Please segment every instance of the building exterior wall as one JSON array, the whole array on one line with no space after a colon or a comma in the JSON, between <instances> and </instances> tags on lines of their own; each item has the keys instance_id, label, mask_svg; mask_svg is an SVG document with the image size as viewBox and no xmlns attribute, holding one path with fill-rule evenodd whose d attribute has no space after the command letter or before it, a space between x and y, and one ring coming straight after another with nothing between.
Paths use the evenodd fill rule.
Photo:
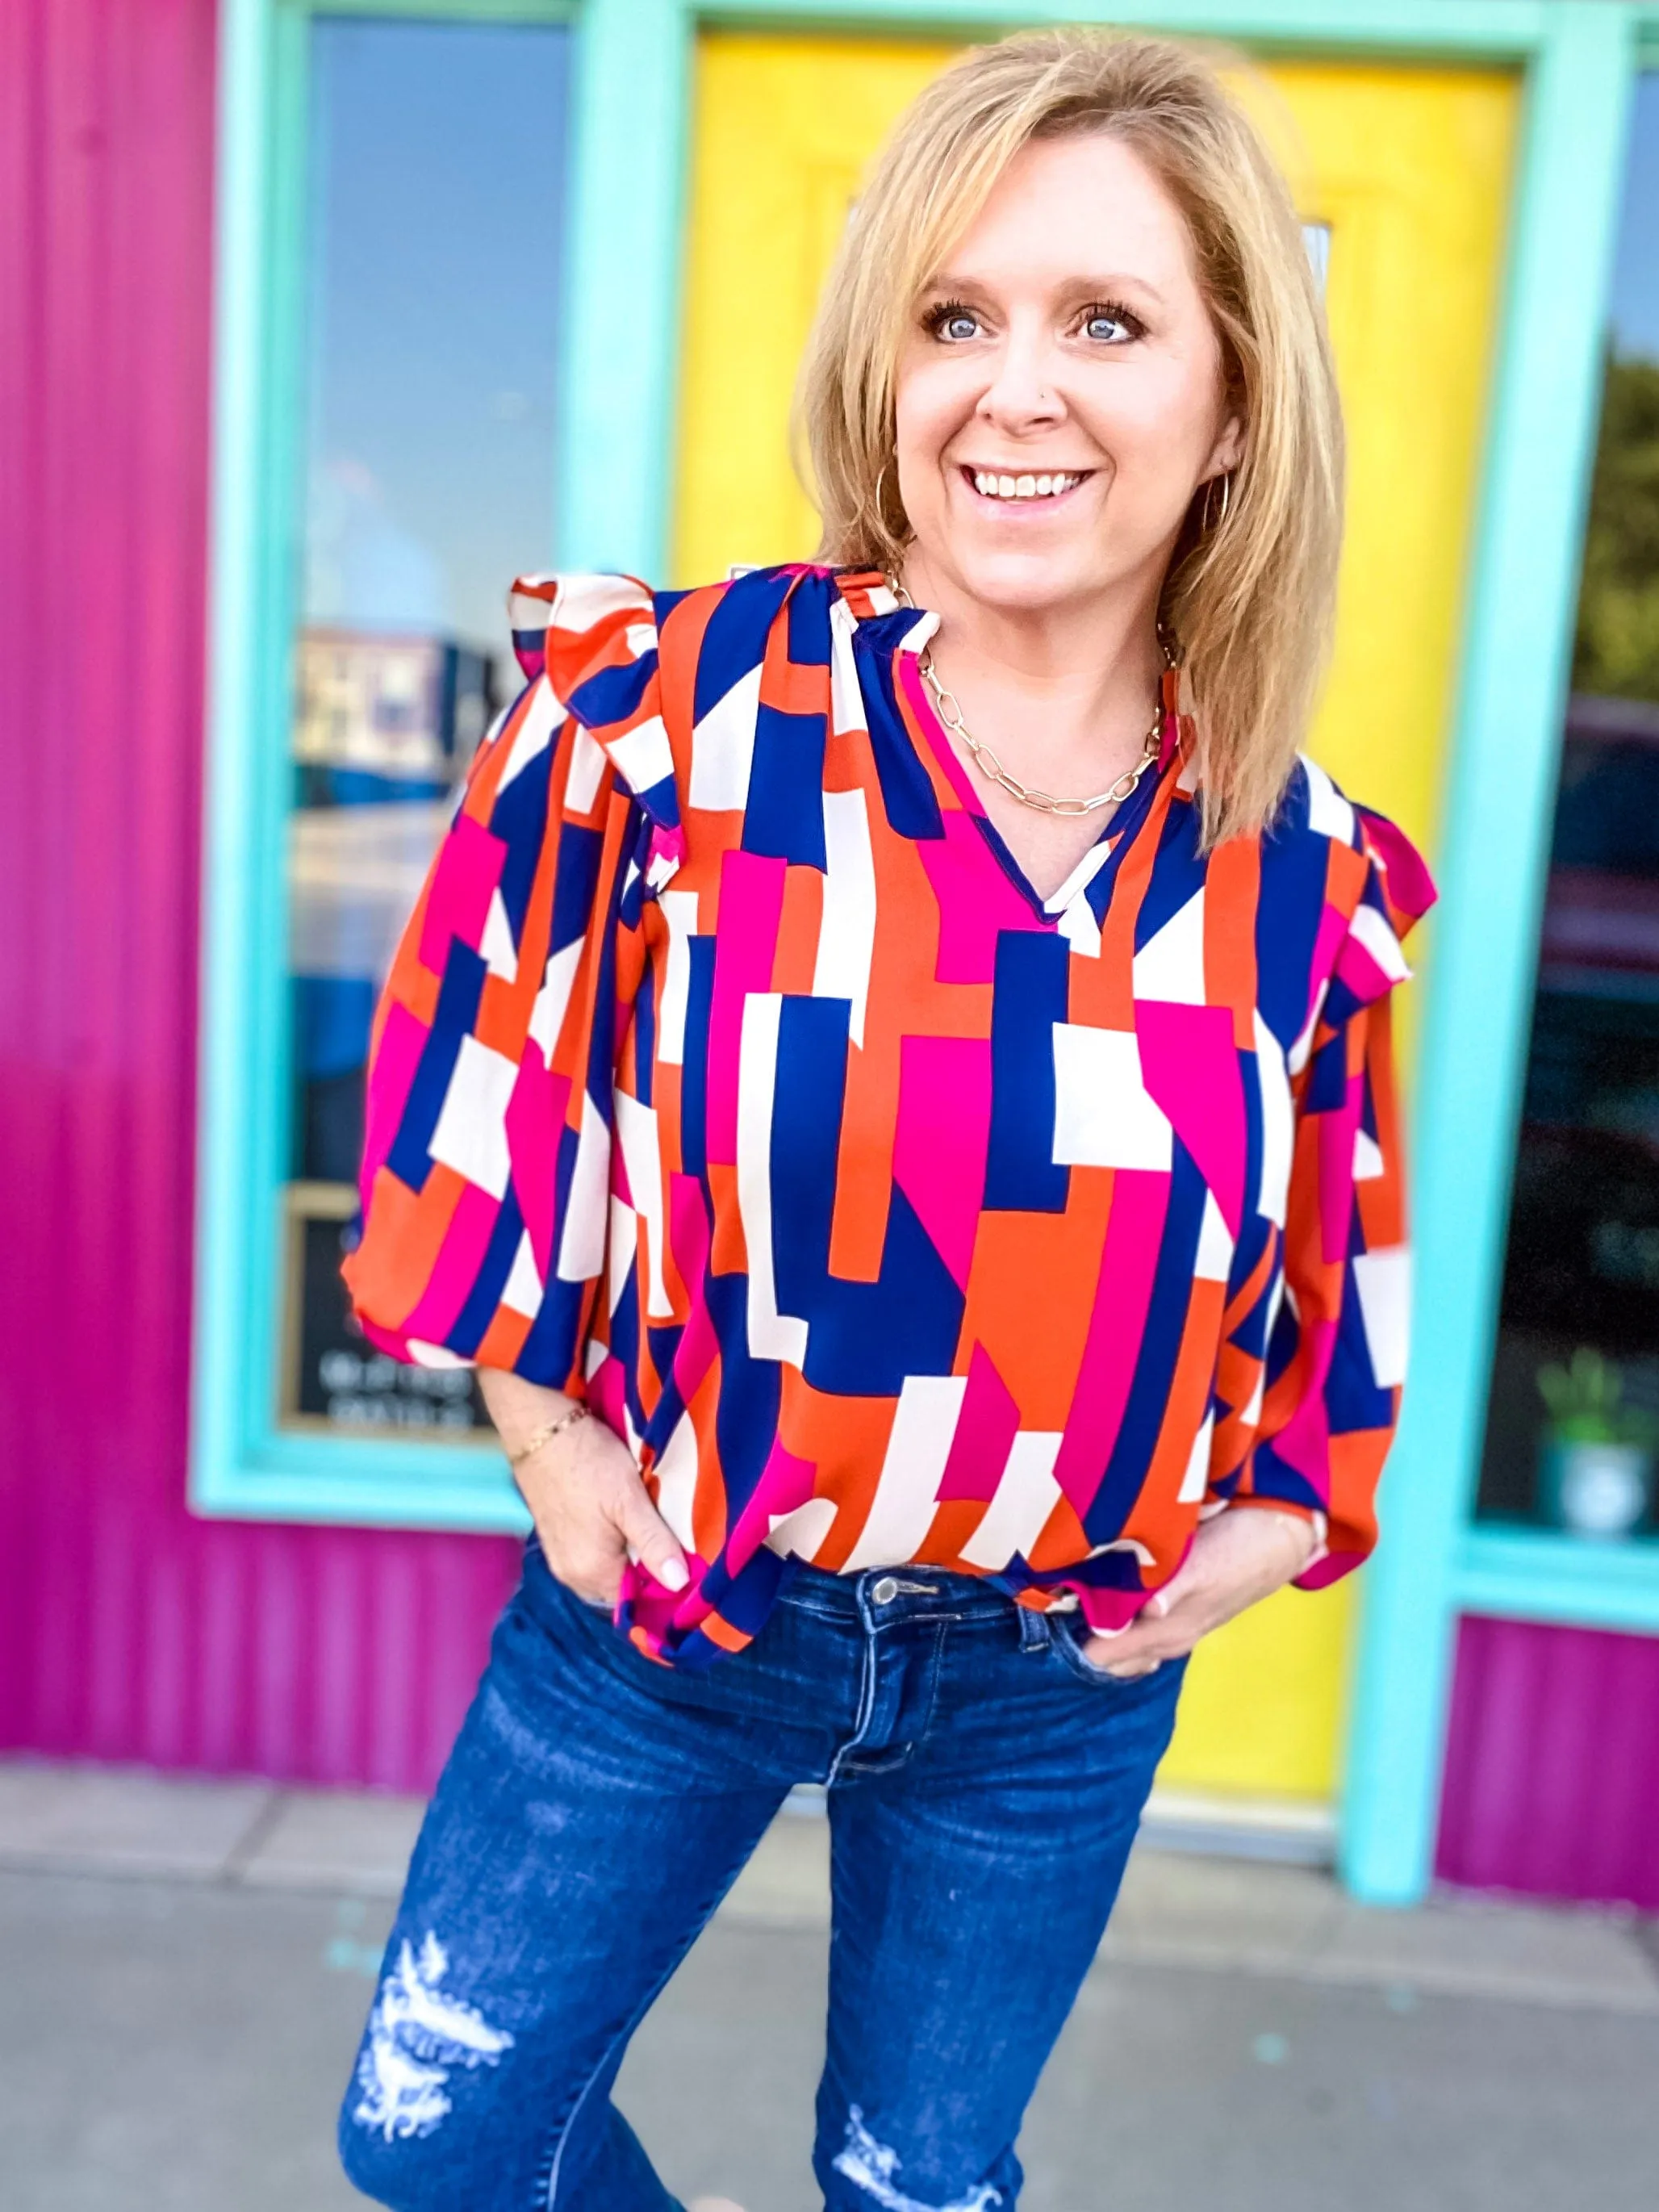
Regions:
<instances>
[{"instance_id":1,"label":"building exterior wall","mask_svg":"<svg viewBox=\"0 0 1659 2212\"><path fill-rule=\"evenodd\" d=\"M46 1753L417 1788L430 1783L481 1665L490 1622L512 1581L514 1546L506 1540L201 1522L185 1510L190 1325L212 204L215 9L210 0L17 0L0 22L0 701L7 771L0 808L0 1745Z\"/></svg>"},{"instance_id":2,"label":"building exterior wall","mask_svg":"<svg viewBox=\"0 0 1659 2212\"><path fill-rule=\"evenodd\" d=\"M1659 1911L1659 1638L1471 1616L1461 1622L1437 1863L1442 1879L1469 1887L1632 1905L1647 1912Z\"/></svg>"},{"instance_id":3,"label":"building exterior wall","mask_svg":"<svg viewBox=\"0 0 1659 2212\"><path fill-rule=\"evenodd\" d=\"M216 15L213 0L20 0L0 12L0 711L7 769L0 811L0 1747L43 1753L416 1789L429 1784L468 1697L515 1564L511 1539L198 1519L186 1510L203 737ZM1659 1639L1474 1616L1461 1626L1437 1868L1453 1881L1659 1905Z\"/></svg>"}]
</instances>

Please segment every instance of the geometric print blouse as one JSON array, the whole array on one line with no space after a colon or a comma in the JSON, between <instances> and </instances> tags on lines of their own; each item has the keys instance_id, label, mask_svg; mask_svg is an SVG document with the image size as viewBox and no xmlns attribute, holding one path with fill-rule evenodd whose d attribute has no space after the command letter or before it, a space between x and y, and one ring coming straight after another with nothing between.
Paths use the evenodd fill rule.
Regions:
<instances>
[{"instance_id":1,"label":"geometric print blouse","mask_svg":"<svg viewBox=\"0 0 1659 2212\"><path fill-rule=\"evenodd\" d=\"M371 1052L360 1241L344 1272L364 1331L400 1359L506 1368L586 1401L629 1444L692 1571L683 1594L627 1571L617 1624L654 1657L692 1667L744 1647L802 1560L835 1572L914 1565L985 1577L1028 1606L1080 1605L1095 1630L1120 1630L1179 1564L1201 1516L1263 1504L1307 1516L1318 1540L1304 1588L1334 1581L1373 1546L1375 1488L1398 1416L1409 1291L1389 994L1407 973L1399 940L1435 893L1405 836L1303 760L1273 830L1200 853L1186 722L1167 678L1163 755L1059 892L1040 899L996 832L930 708L916 664L937 618L896 601L881 577L797 564L681 593L610 575L522 579L510 604L526 689L482 744L385 987Z\"/></svg>"}]
</instances>

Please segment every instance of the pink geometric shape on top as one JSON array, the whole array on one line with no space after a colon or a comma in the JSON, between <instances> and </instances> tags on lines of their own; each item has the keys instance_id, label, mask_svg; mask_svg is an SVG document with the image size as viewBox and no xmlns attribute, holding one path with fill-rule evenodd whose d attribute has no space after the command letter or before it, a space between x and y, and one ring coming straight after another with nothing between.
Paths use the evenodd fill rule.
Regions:
<instances>
[{"instance_id":1,"label":"pink geometric shape on top","mask_svg":"<svg viewBox=\"0 0 1659 2212\"><path fill-rule=\"evenodd\" d=\"M499 1211L499 1202L479 1186L466 1184L458 1200L437 1256L420 1299L403 1322L405 1336L441 1345L465 1306L485 1256Z\"/></svg>"},{"instance_id":2,"label":"pink geometric shape on top","mask_svg":"<svg viewBox=\"0 0 1659 2212\"><path fill-rule=\"evenodd\" d=\"M609 1352L586 1384L586 1401L595 1414L620 1437L625 1437L627 1431L626 1395L627 1370L620 1358Z\"/></svg>"},{"instance_id":3,"label":"pink geometric shape on top","mask_svg":"<svg viewBox=\"0 0 1659 2212\"><path fill-rule=\"evenodd\" d=\"M815 1464L793 1455L775 1437L769 1458L753 1492L741 1510L727 1540L725 1561L733 1576L747 1564L767 1538L772 1516L782 1516L805 1504L813 1495Z\"/></svg>"},{"instance_id":4,"label":"pink geometric shape on top","mask_svg":"<svg viewBox=\"0 0 1659 2212\"><path fill-rule=\"evenodd\" d=\"M702 1595L700 1584L709 1564L693 1552L684 1554L691 1581L684 1594L674 1594L658 1583L643 1560L629 1563L623 1569L617 1607L613 1618L618 1625L641 1628L651 1652L661 1656L671 1635L685 1635L714 1611L712 1604Z\"/></svg>"},{"instance_id":5,"label":"pink geometric shape on top","mask_svg":"<svg viewBox=\"0 0 1659 2212\"><path fill-rule=\"evenodd\" d=\"M1328 903L1321 909L1313 955L1310 968L1310 1000L1303 1018L1312 1007L1314 997L1337 968L1351 924L1338 909Z\"/></svg>"},{"instance_id":6,"label":"pink geometric shape on top","mask_svg":"<svg viewBox=\"0 0 1659 2212\"><path fill-rule=\"evenodd\" d=\"M997 939L1002 930L1054 931L1056 922L1036 913L1001 868L973 817L960 811L943 813L943 837L920 839L916 846L935 896L939 924L935 981L943 983L990 983L994 979Z\"/></svg>"},{"instance_id":7,"label":"pink geometric shape on top","mask_svg":"<svg viewBox=\"0 0 1659 2212\"><path fill-rule=\"evenodd\" d=\"M964 1500L989 1501L995 1493L1019 1424L1018 1407L986 1350L976 1343L971 1356L967 1386L946 1464L935 1495L940 1503Z\"/></svg>"},{"instance_id":8,"label":"pink geometric shape on top","mask_svg":"<svg viewBox=\"0 0 1659 2212\"><path fill-rule=\"evenodd\" d=\"M1401 978L1398 970L1391 974L1358 937L1350 934L1345 938L1336 955L1334 974L1348 988L1358 1005L1368 1006L1383 997Z\"/></svg>"},{"instance_id":9,"label":"pink geometric shape on top","mask_svg":"<svg viewBox=\"0 0 1659 2212\"><path fill-rule=\"evenodd\" d=\"M702 1189L696 1178L676 1170L670 1176L669 1237L671 1249L689 1299L689 1316L674 1355L671 1376L683 1401L689 1404L718 1358L718 1340L703 1294L711 1240Z\"/></svg>"},{"instance_id":10,"label":"pink geometric shape on top","mask_svg":"<svg viewBox=\"0 0 1659 2212\"><path fill-rule=\"evenodd\" d=\"M552 1265L556 1204L556 1170L572 1086L569 1076L549 1073L537 1052L528 1050L521 1062L504 1119L513 1188L519 1204L539 1275L545 1285Z\"/></svg>"},{"instance_id":11,"label":"pink geometric shape on top","mask_svg":"<svg viewBox=\"0 0 1659 2212\"><path fill-rule=\"evenodd\" d=\"M653 888L665 883L684 861L686 848L684 829L677 824L670 829L654 823L647 858L647 878Z\"/></svg>"},{"instance_id":12,"label":"pink geometric shape on top","mask_svg":"<svg viewBox=\"0 0 1659 2212\"><path fill-rule=\"evenodd\" d=\"M1395 823L1363 809L1357 809L1368 842L1386 873L1385 896L1388 903L1407 924L1419 918L1436 902L1438 894L1425 860Z\"/></svg>"},{"instance_id":13,"label":"pink geometric shape on top","mask_svg":"<svg viewBox=\"0 0 1659 2212\"><path fill-rule=\"evenodd\" d=\"M744 1007L749 994L769 992L784 893L787 864L783 859L728 849L722 860L707 1062L707 1158L712 1164L736 1164L738 1076Z\"/></svg>"},{"instance_id":14,"label":"pink geometric shape on top","mask_svg":"<svg viewBox=\"0 0 1659 2212\"><path fill-rule=\"evenodd\" d=\"M366 1204L372 1192L374 1181L396 1137L408 1096L430 1031L408 1007L393 1000L387 1012L367 1097L365 1146L361 1177L361 1189Z\"/></svg>"},{"instance_id":15,"label":"pink geometric shape on top","mask_svg":"<svg viewBox=\"0 0 1659 2212\"><path fill-rule=\"evenodd\" d=\"M1308 1356L1304 1389L1291 1419L1271 1438L1274 1454L1312 1485L1320 1498L1328 1499L1330 1479L1330 1431L1325 1387L1334 1348L1336 1330L1334 1323L1322 1320L1304 1327L1304 1348Z\"/></svg>"},{"instance_id":16,"label":"pink geometric shape on top","mask_svg":"<svg viewBox=\"0 0 1659 2212\"><path fill-rule=\"evenodd\" d=\"M1120 1633L1131 1626L1153 1594L1146 1589L1130 1590L1074 1583L1067 1585L1079 1595L1082 1613L1091 1633L1109 1636Z\"/></svg>"},{"instance_id":17,"label":"pink geometric shape on top","mask_svg":"<svg viewBox=\"0 0 1659 2212\"><path fill-rule=\"evenodd\" d=\"M983 1192L991 1106L992 1062L989 1040L906 1036L901 1040L900 1093L894 1144L893 1176L957 1285L966 1288Z\"/></svg>"},{"instance_id":18,"label":"pink geometric shape on top","mask_svg":"<svg viewBox=\"0 0 1659 2212\"><path fill-rule=\"evenodd\" d=\"M476 951L481 945L491 898L498 885L507 854L507 846L470 816L461 816L442 845L424 914L419 951L420 961L431 973L443 973L450 940L455 938Z\"/></svg>"},{"instance_id":19,"label":"pink geometric shape on top","mask_svg":"<svg viewBox=\"0 0 1659 2212\"><path fill-rule=\"evenodd\" d=\"M1143 1339L1167 1211L1170 1177L1160 1170L1115 1170L1110 1212L1084 1353L1054 1468L1054 1478L1081 1519L1097 1492L1115 1445Z\"/></svg>"},{"instance_id":20,"label":"pink geometric shape on top","mask_svg":"<svg viewBox=\"0 0 1659 2212\"><path fill-rule=\"evenodd\" d=\"M1237 1239L1242 1227L1247 1146L1245 1102L1231 1010L1161 1001L1139 1001L1135 1018L1143 1077L1147 1091L1168 1118L1212 1192L1230 1232Z\"/></svg>"}]
</instances>

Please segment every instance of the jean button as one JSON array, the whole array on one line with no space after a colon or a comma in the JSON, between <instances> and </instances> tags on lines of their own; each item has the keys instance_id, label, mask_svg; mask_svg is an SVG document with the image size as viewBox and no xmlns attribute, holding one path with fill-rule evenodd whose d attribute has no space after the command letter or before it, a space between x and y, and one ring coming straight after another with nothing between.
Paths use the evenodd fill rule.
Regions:
<instances>
[{"instance_id":1,"label":"jean button","mask_svg":"<svg viewBox=\"0 0 1659 2212\"><path fill-rule=\"evenodd\" d=\"M899 1593L899 1585L896 1580L890 1576L884 1576L873 1585L871 1595L876 1603L884 1605L891 1601Z\"/></svg>"}]
</instances>

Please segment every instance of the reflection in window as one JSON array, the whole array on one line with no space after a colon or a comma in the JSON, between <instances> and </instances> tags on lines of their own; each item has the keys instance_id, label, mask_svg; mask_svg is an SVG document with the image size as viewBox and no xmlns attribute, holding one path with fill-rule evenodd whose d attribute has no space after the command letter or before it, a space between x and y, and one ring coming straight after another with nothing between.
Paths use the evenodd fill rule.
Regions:
<instances>
[{"instance_id":1,"label":"reflection in window","mask_svg":"<svg viewBox=\"0 0 1659 2212\"><path fill-rule=\"evenodd\" d=\"M1613 292L1603 403L1577 621L1571 700L1565 741L1480 1494L1484 1515L1529 1517L1581 1535L1618 1538L1655 1534L1659 1463L1659 78L1642 84Z\"/></svg>"},{"instance_id":2,"label":"reflection in window","mask_svg":"<svg viewBox=\"0 0 1659 2212\"><path fill-rule=\"evenodd\" d=\"M282 1395L287 1419L420 1431L466 1429L483 1419L470 1374L409 1369L374 1353L349 1325L337 1271L354 1210L369 1024L392 951L479 736L510 691L504 596L514 574L545 565L551 538L553 416L568 40L559 27L316 18L310 27L300 620L294 649L293 796L289 867L293 1084Z\"/></svg>"}]
</instances>

